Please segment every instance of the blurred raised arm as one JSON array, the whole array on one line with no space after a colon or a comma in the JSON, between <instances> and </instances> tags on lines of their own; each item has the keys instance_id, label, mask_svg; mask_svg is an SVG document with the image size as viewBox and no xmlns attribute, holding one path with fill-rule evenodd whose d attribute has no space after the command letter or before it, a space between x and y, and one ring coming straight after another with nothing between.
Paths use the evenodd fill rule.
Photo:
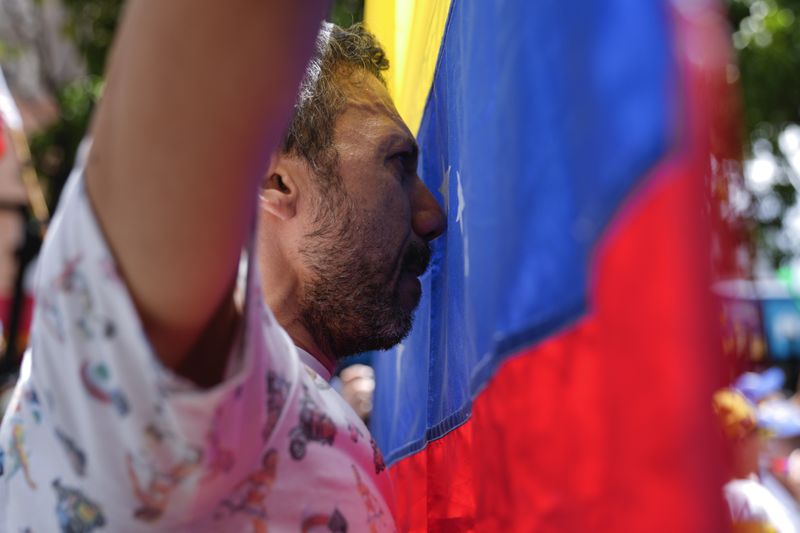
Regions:
<instances>
[{"instance_id":1,"label":"blurred raised arm","mask_svg":"<svg viewBox=\"0 0 800 533\"><path fill-rule=\"evenodd\" d=\"M235 318L230 296L240 254L253 223L258 183L271 153L281 141L327 2L319 0L130 0L127 6L111 60L107 86L91 127L94 140L86 171L88 194L158 356L172 369L191 368L206 346L223 346Z\"/></svg>"}]
</instances>

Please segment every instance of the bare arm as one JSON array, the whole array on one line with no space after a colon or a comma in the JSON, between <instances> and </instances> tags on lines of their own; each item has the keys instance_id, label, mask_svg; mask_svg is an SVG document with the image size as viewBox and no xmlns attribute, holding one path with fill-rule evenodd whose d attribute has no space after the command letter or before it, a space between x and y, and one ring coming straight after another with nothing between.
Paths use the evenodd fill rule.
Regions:
<instances>
[{"instance_id":1,"label":"bare arm","mask_svg":"<svg viewBox=\"0 0 800 533\"><path fill-rule=\"evenodd\" d=\"M166 365L177 369L190 363L199 340L217 343L215 323L230 323L228 304L239 255L253 221L257 186L272 151L278 146L289 119L300 78L313 49L314 38L328 2L321 0L130 0L115 47L106 90L93 124L94 143L85 175L89 196L156 351Z\"/></svg>"}]
</instances>

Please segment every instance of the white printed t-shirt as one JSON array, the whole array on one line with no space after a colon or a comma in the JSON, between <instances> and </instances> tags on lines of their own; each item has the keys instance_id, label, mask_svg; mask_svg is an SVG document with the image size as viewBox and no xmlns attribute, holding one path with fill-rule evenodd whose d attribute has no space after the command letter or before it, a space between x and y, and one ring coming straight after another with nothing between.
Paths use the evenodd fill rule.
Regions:
<instances>
[{"instance_id":1,"label":"white printed t-shirt","mask_svg":"<svg viewBox=\"0 0 800 533\"><path fill-rule=\"evenodd\" d=\"M391 485L380 454L365 425L319 373L300 361L304 356L312 366L317 361L299 352L263 301L257 271L248 276L244 325L230 354L225 380L211 389L201 389L173 374L157 360L89 205L81 172L73 172L42 250L36 284L36 304L29 349L24 358L21 377L0 428L0 533L172 531L256 532L393 531Z\"/></svg>"},{"instance_id":2,"label":"white printed t-shirt","mask_svg":"<svg viewBox=\"0 0 800 533\"><path fill-rule=\"evenodd\" d=\"M759 526L763 528L757 531L774 531L778 533L792 533L796 532L787 510L775 496L754 478L733 480L724 485L724 492L729 508L731 518L734 526L747 527Z\"/></svg>"}]
</instances>

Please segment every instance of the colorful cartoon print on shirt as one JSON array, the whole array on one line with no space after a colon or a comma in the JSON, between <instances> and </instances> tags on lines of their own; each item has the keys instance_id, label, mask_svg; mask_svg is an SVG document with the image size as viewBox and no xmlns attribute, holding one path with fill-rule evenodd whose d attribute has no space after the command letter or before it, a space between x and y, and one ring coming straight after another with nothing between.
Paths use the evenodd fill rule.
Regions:
<instances>
[{"instance_id":1,"label":"colorful cartoon print on shirt","mask_svg":"<svg viewBox=\"0 0 800 533\"><path fill-rule=\"evenodd\" d=\"M202 452L197 449L189 451L186 457L167 469L160 469L145 459L135 459L133 455L128 453L126 459L126 464L129 478L133 488L134 495L139 503L133 514L136 519L151 522L161 517L168 505L171 494L181 483L200 468L202 461Z\"/></svg>"},{"instance_id":2,"label":"colorful cartoon print on shirt","mask_svg":"<svg viewBox=\"0 0 800 533\"><path fill-rule=\"evenodd\" d=\"M99 261L100 266L100 270L106 279L116 283L122 283L122 280L116 267L116 264L112 258L107 257Z\"/></svg>"},{"instance_id":3,"label":"colorful cartoon print on shirt","mask_svg":"<svg viewBox=\"0 0 800 533\"><path fill-rule=\"evenodd\" d=\"M55 479L52 484L57 496L56 516L61 529L62 533L88 533L105 525L105 518L99 506L88 498L77 489L66 487L61 484L60 479Z\"/></svg>"},{"instance_id":4,"label":"colorful cartoon print on shirt","mask_svg":"<svg viewBox=\"0 0 800 533\"><path fill-rule=\"evenodd\" d=\"M254 533L267 533L267 512L265 504L276 478L277 470L278 452L274 449L269 449L262 458L261 468L253 473L235 487L230 496L221 502L213 517L218 520L224 517L239 513L250 517Z\"/></svg>"},{"instance_id":5,"label":"colorful cartoon print on shirt","mask_svg":"<svg viewBox=\"0 0 800 533\"><path fill-rule=\"evenodd\" d=\"M25 479L29 487L35 490L37 485L32 478L30 472L30 462L25 440L25 429L20 412L20 406L19 403L11 419L11 438L7 450L7 454L8 466L6 474L6 481L10 481L18 471L22 471Z\"/></svg>"},{"instance_id":6,"label":"colorful cartoon print on shirt","mask_svg":"<svg viewBox=\"0 0 800 533\"><path fill-rule=\"evenodd\" d=\"M289 394L290 386L289 382L271 370L267 372L266 382L267 386L267 419L262 434L263 437L266 441L272 433L280 417Z\"/></svg>"},{"instance_id":7,"label":"colorful cartoon print on shirt","mask_svg":"<svg viewBox=\"0 0 800 533\"><path fill-rule=\"evenodd\" d=\"M86 471L86 454L74 443L75 442L57 427L55 431L56 436L61 444L66 453L73 470L78 476L83 477Z\"/></svg>"},{"instance_id":8,"label":"colorful cartoon print on shirt","mask_svg":"<svg viewBox=\"0 0 800 533\"><path fill-rule=\"evenodd\" d=\"M377 445L376 441L371 436L370 442L373 452L373 461L375 468L376 474L380 474L386 467L382 454Z\"/></svg>"},{"instance_id":9,"label":"colorful cartoon print on shirt","mask_svg":"<svg viewBox=\"0 0 800 533\"><path fill-rule=\"evenodd\" d=\"M36 303L37 307L42 313L45 326L59 342L64 342L66 335L63 317L56 298L56 293L53 291L42 291Z\"/></svg>"},{"instance_id":10,"label":"colorful cartoon print on shirt","mask_svg":"<svg viewBox=\"0 0 800 533\"><path fill-rule=\"evenodd\" d=\"M145 436L153 442L158 443L164 442L167 438L167 435L157 424L150 422L144 429Z\"/></svg>"},{"instance_id":11,"label":"colorful cartoon print on shirt","mask_svg":"<svg viewBox=\"0 0 800 533\"><path fill-rule=\"evenodd\" d=\"M54 329L59 339L63 340L65 329L58 306L52 299L60 292L73 301L77 302L80 310L77 314L76 326L79 332L86 341L97 338L110 338L114 336L116 328L114 324L108 319L99 315L96 311L92 294L90 290L90 284L79 266L83 258L80 254L69 260L65 261L62 271L52 282L52 291L45 291L41 299L45 310L45 317L51 322L50 326Z\"/></svg>"},{"instance_id":12,"label":"colorful cartoon print on shirt","mask_svg":"<svg viewBox=\"0 0 800 533\"><path fill-rule=\"evenodd\" d=\"M309 367L305 366L306 372L312 380L316 388L320 390L328 390L332 388L329 382L322 378L319 374Z\"/></svg>"},{"instance_id":13,"label":"colorful cartoon print on shirt","mask_svg":"<svg viewBox=\"0 0 800 533\"><path fill-rule=\"evenodd\" d=\"M87 392L95 399L103 403L112 404L115 408L120 416L128 414L129 408L128 401L120 389L112 386L110 373L107 366L101 362L92 363L85 361L81 364L80 371L81 380Z\"/></svg>"},{"instance_id":14,"label":"colorful cartoon print on shirt","mask_svg":"<svg viewBox=\"0 0 800 533\"><path fill-rule=\"evenodd\" d=\"M203 452L201 448L186 443L156 421L152 421L144 428L145 450L138 454L126 453L126 465L129 479L131 483L134 495L139 504L132 514L136 519L151 522L160 518L167 508L173 492L188 478L201 470L203 462Z\"/></svg>"},{"instance_id":15,"label":"colorful cartoon print on shirt","mask_svg":"<svg viewBox=\"0 0 800 533\"><path fill-rule=\"evenodd\" d=\"M316 514L304 519L301 525L301 531L304 533L327 532L338 533L346 533L348 525L346 519L337 508L330 514Z\"/></svg>"},{"instance_id":16,"label":"colorful cartoon print on shirt","mask_svg":"<svg viewBox=\"0 0 800 533\"><path fill-rule=\"evenodd\" d=\"M336 434L336 427L332 419L322 411L309 395L307 386L303 384L303 396L301 400L301 410L298 425L292 428L290 434L290 453L294 460L300 460L305 456L307 443L312 440L329 446L333 444Z\"/></svg>"},{"instance_id":17,"label":"colorful cartoon print on shirt","mask_svg":"<svg viewBox=\"0 0 800 533\"><path fill-rule=\"evenodd\" d=\"M383 511L377 499L372 493L367 485L363 481L356 467L351 465L352 470L355 477L357 490L364 503L367 516L367 521L370 533L376 533L378 530L377 523L383 516Z\"/></svg>"},{"instance_id":18,"label":"colorful cartoon print on shirt","mask_svg":"<svg viewBox=\"0 0 800 533\"><path fill-rule=\"evenodd\" d=\"M35 389L32 385L28 384L23 388L23 400L28 407L34 420L38 425L41 421L42 416L41 413L41 404Z\"/></svg>"},{"instance_id":19,"label":"colorful cartoon print on shirt","mask_svg":"<svg viewBox=\"0 0 800 533\"><path fill-rule=\"evenodd\" d=\"M225 410L229 403L223 402L217 408L206 435L205 460L206 473L200 483L212 482L217 476L225 474L231 470L235 462L235 458L232 450L223 447L220 429Z\"/></svg>"},{"instance_id":20,"label":"colorful cartoon print on shirt","mask_svg":"<svg viewBox=\"0 0 800 533\"><path fill-rule=\"evenodd\" d=\"M362 431L354 424L348 421L347 428L351 439L354 443L358 442L360 438L364 436Z\"/></svg>"}]
</instances>

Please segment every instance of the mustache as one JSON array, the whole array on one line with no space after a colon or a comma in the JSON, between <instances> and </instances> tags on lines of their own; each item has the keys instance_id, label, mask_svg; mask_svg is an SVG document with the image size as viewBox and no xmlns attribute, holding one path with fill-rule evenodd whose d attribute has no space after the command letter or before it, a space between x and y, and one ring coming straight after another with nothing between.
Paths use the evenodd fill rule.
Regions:
<instances>
[{"instance_id":1,"label":"mustache","mask_svg":"<svg viewBox=\"0 0 800 533\"><path fill-rule=\"evenodd\" d=\"M432 253L430 245L427 243L414 241L409 244L409 246L404 256L402 264L402 270L411 272L418 276L426 272L430 264Z\"/></svg>"}]
</instances>

